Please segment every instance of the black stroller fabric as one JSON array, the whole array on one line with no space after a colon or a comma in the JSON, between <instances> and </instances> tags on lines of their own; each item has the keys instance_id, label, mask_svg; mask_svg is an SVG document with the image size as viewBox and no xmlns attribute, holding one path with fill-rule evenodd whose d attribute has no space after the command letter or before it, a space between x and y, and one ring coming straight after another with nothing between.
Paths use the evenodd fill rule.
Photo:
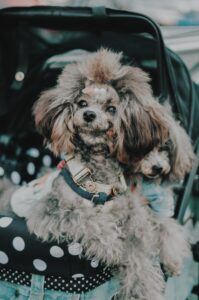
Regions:
<instances>
[{"instance_id":1,"label":"black stroller fabric","mask_svg":"<svg viewBox=\"0 0 199 300\"><path fill-rule=\"evenodd\" d=\"M30 286L32 273L46 276L45 280L46 288L50 288L50 283L53 289L77 293L86 292L104 283L111 278L110 269L100 263L95 258L88 260L85 259L82 247L80 243L59 243L53 242L49 243L43 242L38 239L34 235L30 236L25 222L23 222L19 217L1 217L0 215L0 235L1 239L0 250L0 280L10 281L15 283ZM55 276L59 274L59 279Z\"/></svg>"}]
</instances>

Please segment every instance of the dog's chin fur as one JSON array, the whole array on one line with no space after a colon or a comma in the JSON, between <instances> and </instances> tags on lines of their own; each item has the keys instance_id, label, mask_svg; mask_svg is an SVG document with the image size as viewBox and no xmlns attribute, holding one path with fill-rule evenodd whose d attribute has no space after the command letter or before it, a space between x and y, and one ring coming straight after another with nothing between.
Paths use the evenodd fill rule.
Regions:
<instances>
[{"instance_id":1,"label":"dog's chin fur","mask_svg":"<svg viewBox=\"0 0 199 300\"><path fill-rule=\"evenodd\" d=\"M79 134L81 138L82 138L83 142L89 146L89 145L93 146L97 146L101 144L104 144L105 142L104 137L102 136L96 136L91 134L87 134L82 132L80 133Z\"/></svg>"},{"instance_id":2,"label":"dog's chin fur","mask_svg":"<svg viewBox=\"0 0 199 300\"><path fill-rule=\"evenodd\" d=\"M82 131L78 131L78 134L84 144L88 146L98 147L100 145L106 145L107 143L107 137L105 136L105 132L99 131L92 132L91 130L80 130Z\"/></svg>"},{"instance_id":3,"label":"dog's chin fur","mask_svg":"<svg viewBox=\"0 0 199 300\"><path fill-rule=\"evenodd\" d=\"M52 191L32 208L31 214L26 218L29 230L45 241L53 240L60 241L81 241L87 258L96 258L110 266L116 266L116 273L122 284L117 299L134 300L163 300L164 280L158 258L167 265L171 272L175 274L176 268L180 270L184 256L188 247L181 234L177 224L172 221L174 231L165 230L163 236L167 239L167 231L174 236L179 233L180 246L176 244L170 252L169 246L161 237L161 222L153 213L150 208L142 203L142 199L138 193L125 192L119 181L118 175L123 171L120 162L128 164L139 152L144 156L157 145L165 142L168 138L168 121L167 112L153 97L149 82L148 75L138 68L122 65L120 61L123 54L118 54L102 49L81 63L67 65L58 80L57 86L43 93L34 106L34 111L36 126L50 144L55 155L65 152L74 154L84 165L92 170L93 180L113 185L119 194L111 201L104 205L94 206L92 202L83 199L71 190L63 180L62 176L58 176L53 184ZM83 120L83 114L87 108L79 108L78 103L83 98L96 114L96 119L90 127L91 131L86 133L85 126L78 126ZM108 146L109 152L108 159L103 152L87 151L90 145L95 147L99 145ZM96 135L92 130L99 120L103 120L99 125L99 130L106 131L107 124L112 124L112 128L104 134ZM107 102L111 100L116 109L116 115L110 114L107 110ZM77 134L80 134L82 141L78 145L75 141ZM95 94L101 88L107 92L102 92ZM110 98L110 94L115 96ZM184 250L180 250L181 245Z\"/></svg>"}]
</instances>

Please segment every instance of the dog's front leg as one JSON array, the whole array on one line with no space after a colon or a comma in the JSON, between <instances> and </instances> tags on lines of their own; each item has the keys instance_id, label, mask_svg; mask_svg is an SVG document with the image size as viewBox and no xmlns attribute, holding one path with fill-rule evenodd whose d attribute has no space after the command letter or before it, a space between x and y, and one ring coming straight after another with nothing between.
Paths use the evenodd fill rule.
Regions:
<instances>
[{"instance_id":1,"label":"dog's front leg","mask_svg":"<svg viewBox=\"0 0 199 300\"><path fill-rule=\"evenodd\" d=\"M116 220L114 215L104 212L98 207L91 207L83 205L82 202L78 205L74 205L74 202L69 203L65 206L60 202L60 198L57 197L56 193L50 193L36 205L27 219L29 231L42 239L46 241L53 240L64 242L65 241L80 242L84 250L85 256L88 258L94 258L103 262L109 266L118 264L121 260L123 249L123 240L122 231Z\"/></svg>"},{"instance_id":2,"label":"dog's front leg","mask_svg":"<svg viewBox=\"0 0 199 300\"><path fill-rule=\"evenodd\" d=\"M184 258L190 255L190 248L188 242L186 241L185 234L182 227L174 220L169 218L165 218L160 220L160 230L159 234L160 252L160 259L163 264L165 270L169 275L174 276L178 275L182 272L181 271L183 264Z\"/></svg>"},{"instance_id":3,"label":"dog's front leg","mask_svg":"<svg viewBox=\"0 0 199 300\"><path fill-rule=\"evenodd\" d=\"M116 299L129 300L162 300L164 299L163 295L165 284L161 270L159 265L154 263L151 258L147 256L147 253L142 251L140 247L140 243L136 244L136 240L134 245L126 248L126 252L124 258L123 264L120 268L119 272L119 276L121 283L121 289L119 293L116 297Z\"/></svg>"},{"instance_id":4,"label":"dog's front leg","mask_svg":"<svg viewBox=\"0 0 199 300\"><path fill-rule=\"evenodd\" d=\"M121 281L121 290L117 297L123 300L162 300L164 299L163 295L165 284L163 274L159 263L158 256L159 252L157 247L156 226L155 222L152 223L150 211L146 206L142 204L140 197L135 194L130 198L128 210L129 218L125 225L126 238L124 248L123 256L119 273L119 277Z\"/></svg>"}]
</instances>

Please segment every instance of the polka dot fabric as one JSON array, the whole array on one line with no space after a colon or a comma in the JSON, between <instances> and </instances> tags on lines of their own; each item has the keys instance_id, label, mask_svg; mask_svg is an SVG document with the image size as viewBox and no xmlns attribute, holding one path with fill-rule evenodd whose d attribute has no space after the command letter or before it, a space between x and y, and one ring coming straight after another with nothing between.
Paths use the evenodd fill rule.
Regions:
<instances>
[{"instance_id":1,"label":"polka dot fabric","mask_svg":"<svg viewBox=\"0 0 199 300\"><path fill-rule=\"evenodd\" d=\"M66 279L60 276L57 277L53 276L46 277L44 287L47 289L66 291L72 293L80 293L89 291L104 283L111 278L111 274L109 269L107 269L97 274L96 273L94 277L92 276L84 277L86 276L78 277L73 277L69 279Z\"/></svg>"},{"instance_id":2,"label":"polka dot fabric","mask_svg":"<svg viewBox=\"0 0 199 300\"><path fill-rule=\"evenodd\" d=\"M106 281L111 278L111 273L110 269L105 269L104 265L100 264L98 260L94 258L88 261L84 256L83 246L79 242L61 243L59 244L42 242L33 235L30 235L27 228L25 220L17 217L13 218L12 217L2 216L0 220L0 279L20 284L30 285L31 274L37 274L44 275L46 279L45 288L49 289L60 290L71 292L84 292L95 288Z\"/></svg>"},{"instance_id":3,"label":"polka dot fabric","mask_svg":"<svg viewBox=\"0 0 199 300\"><path fill-rule=\"evenodd\" d=\"M65 278L62 276L45 276L45 280L44 287L45 289L54 290L72 293L84 293L91 290L104 283L111 278L111 274L109 269L105 269L100 273L96 274L94 277L90 276L86 277L81 274L75 274L80 276L74 276L70 278ZM9 282L21 285L31 286L31 274L23 271L14 270L9 268L0 268L0 280Z\"/></svg>"},{"instance_id":4,"label":"polka dot fabric","mask_svg":"<svg viewBox=\"0 0 199 300\"><path fill-rule=\"evenodd\" d=\"M31 274L29 274L23 271L14 270L9 268L1 268L0 266L0 280L22 285L30 286L31 282Z\"/></svg>"},{"instance_id":5,"label":"polka dot fabric","mask_svg":"<svg viewBox=\"0 0 199 300\"><path fill-rule=\"evenodd\" d=\"M50 167L55 167L59 161L59 159L55 158L52 154L48 149L44 149L42 139L34 129L32 130L26 129L23 134L15 135L0 135L0 147L1 151L0 160L0 178L5 176L11 180L14 184L19 185L29 182L37 178L39 174L44 174Z\"/></svg>"}]
</instances>

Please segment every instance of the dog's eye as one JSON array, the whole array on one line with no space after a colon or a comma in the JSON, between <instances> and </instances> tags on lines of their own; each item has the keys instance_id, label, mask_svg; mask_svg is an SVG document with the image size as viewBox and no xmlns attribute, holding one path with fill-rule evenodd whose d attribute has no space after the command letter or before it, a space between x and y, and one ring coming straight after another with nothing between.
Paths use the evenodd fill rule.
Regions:
<instances>
[{"instance_id":1,"label":"dog's eye","mask_svg":"<svg viewBox=\"0 0 199 300\"><path fill-rule=\"evenodd\" d=\"M116 112L116 107L112 106L108 106L110 107L106 107L108 108L106 109L110 114L114 115Z\"/></svg>"},{"instance_id":2,"label":"dog's eye","mask_svg":"<svg viewBox=\"0 0 199 300\"><path fill-rule=\"evenodd\" d=\"M82 108L85 107L89 106L88 105L86 101L85 100L81 100L78 102L78 106Z\"/></svg>"}]
</instances>

